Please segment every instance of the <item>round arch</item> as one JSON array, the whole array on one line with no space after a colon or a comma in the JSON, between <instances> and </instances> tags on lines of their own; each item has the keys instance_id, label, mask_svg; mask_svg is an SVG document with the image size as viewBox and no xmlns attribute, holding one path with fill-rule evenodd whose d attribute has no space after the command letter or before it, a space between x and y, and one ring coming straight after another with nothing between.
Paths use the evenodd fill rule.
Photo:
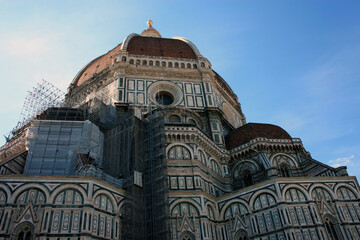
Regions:
<instances>
[{"instance_id":1,"label":"round arch","mask_svg":"<svg viewBox=\"0 0 360 240\"><path fill-rule=\"evenodd\" d=\"M285 199L285 195L288 190L290 189L294 189L298 190L302 193L303 193L306 199L306 201L310 199L309 193L303 189L303 188L298 185L292 184L290 184L288 185L282 189L282 193L281 198L284 199Z\"/></svg>"},{"instance_id":2,"label":"round arch","mask_svg":"<svg viewBox=\"0 0 360 240\"><path fill-rule=\"evenodd\" d=\"M257 192L252 196L251 197L249 203L250 203L249 205L250 209L254 209L254 203L258 196L259 197L261 195L266 193L272 196L273 197L274 197L276 203L275 203L276 205L279 201L279 199L275 192L267 189L261 189L261 190Z\"/></svg>"},{"instance_id":3,"label":"round arch","mask_svg":"<svg viewBox=\"0 0 360 240\"><path fill-rule=\"evenodd\" d=\"M210 210L212 210L214 214L214 218L216 218L213 220L217 220L219 217L219 215L216 207L213 203L209 202L208 202L205 204L206 212L208 207L212 209Z\"/></svg>"},{"instance_id":4,"label":"round arch","mask_svg":"<svg viewBox=\"0 0 360 240\"><path fill-rule=\"evenodd\" d=\"M314 184L310 187L309 192L309 198L310 196L309 201L310 199L312 200L316 200L312 198L312 194L315 188L319 187L324 189L328 192L332 199L335 199L335 195L333 191L332 190L331 188L326 185L321 183L318 183Z\"/></svg>"},{"instance_id":5,"label":"round arch","mask_svg":"<svg viewBox=\"0 0 360 240\"><path fill-rule=\"evenodd\" d=\"M334 189L334 194L335 192L336 199L338 199L337 196L337 191L340 189L338 188L344 187L349 189L357 198L358 200L360 197L358 191L352 186L348 184L344 183L340 183L336 185Z\"/></svg>"},{"instance_id":6,"label":"round arch","mask_svg":"<svg viewBox=\"0 0 360 240\"><path fill-rule=\"evenodd\" d=\"M273 155L270 158L270 162L273 167L278 166L278 165L274 163L276 157L279 156L284 156L290 159L290 161L295 165L293 166L298 167L298 162L290 155L283 153L277 153Z\"/></svg>"},{"instance_id":7,"label":"round arch","mask_svg":"<svg viewBox=\"0 0 360 240\"><path fill-rule=\"evenodd\" d=\"M121 211L123 208L124 207L127 205L129 205L133 207L135 206L134 203L128 200L124 200L126 199L123 200L120 202L118 210L118 211L120 215Z\"/></svg>"},{"instance_id":8,"label":"round arch","mask_svg":"<svg viewBox=\"0 0 360 240\"><path fill-rule=\"evenodd\" d=\"M256 161L250 160L248 159L237 163L231 170L231 175L234 176L234 173L237 168L241 165L247 163L248 163L254 166L256 170L257 169L260 169L260 167Z\"/></svg>"},{"instance_id":9,"label":"round arch","mask_svg":"<svg viewBox=\"0 0 360 240\"><path fill-rule=\"evenodd\" d=\"M112 194L105 190L99 190L95 192L92 197L91 200L90 200L93 205L94 203L94 202L97 196L98 196L102 194L109 198L113 206L113 212L116 212L118 208L118 206L114 197Z\"/></svg>"},{"instance_id":10,"label":"round arch","mask_svg":"<svg viewBox=\"0 0 360 240\"><path fill-rule=\"evenodd\" d=\"M11 192L9 188L5 185L4 184L0 184L0 190L2 190L5 194L5 196L6 198L5 202L6 204L11 197Z\"/></svg>"},{"instance_id":11,"label":"round arch","mask_svg":"<svg viewBox=\"0 0 360 240\"><path fill-rule=\"evenodd\" d=\"M13 232L13 235L18 239L34 239L34 235L35 225L32 223L28 221L26 221L18 224L15 228ZM22 234L22 237L20 237L20 234Z\"/></svg>"},{"instance_id":12,"label":"round arch","mask_svg":"<svg viewBox=\"0 0 360 240\"><path fill-rule=\"evenodd\" d=\"M234 238L237 240L237 239L242 240L247 240L249 239L248 235L248 231L247 233L246 229L241 228L234 234Z\"/></svg>"},{"instance_id":13,"label":"round arch","mask_svg":"<svg viewBox=\"0 0 360 240\"><path fill-rule=\"evenodd\" d=\"M219 162L214 159L215 158L210 157L209 160L210 168L221 176L223 175L223 173L221 168L221 164L217 163ZM217 168L218 172L215 170L217 169L213 169L212 166L212 162L215 162L213 163L217 166L213 168Z\"/></svg>"},{"instance_id":14,"label":"round arch","mask_svg":"<svg viewBox=\"0 0 360 240\"><path fill-rule=\"evenodd\" d=\"M19 194L28 189L37 189L41 190L44 194L46 199L45 200L45 204L50 203L50 198L51 198L49 193L47 189L42 185L35 183L31 183L33 184L25 184L16 189L12 195L9 200L9 202L15 202L16 198L20 195Z\"/></svg>"},{"instance_id":15,"label":"round arch","mask_svg":"<svg viewBox=\"0 0 360 240\"><path fill-rule=\"evenodd\" d=\"M170 204L169 210L170 208L170 214L173 210L173 208L179 204L184 203L188 203L193 205L197 211L198 211L199 215L204 215L205 213L202 208L200 204L195 201L191 199L179 199Z\"/></svg>"},{"instance_id":16,"label":"round arch","mask_svg":"<svg viewBox=\"0 0 360 240\"><path fill-rule=\"evenodd\" d=\"M185 231L184 231L179 235L179 239L182 240L194 240L196 239L194 233L191 232L187 230Z\"/></svg>"},{"instance_id":17,"label":"round arch","mask_svg":"<svg viewBox=\"0 0 360 240\"><path fill-rule=\"evenodd\" d=\"M249 204L244 200L242 199L235 199L228 201L223 207L221 211L220 212L220 218L221 220L225 220L224 217L224 215L229 206L230 206L235 203L240 203L244 205L249 213L251 212Z\"/></svg>"},{"instance_id":18,"label":"round arch","mask_svg":"<svg viewBox=\"0 0 360 240\"><path fill-rule=\"evenodd\" d=\"M85 192L83 188L78 185L74 184L66 184L64 185L58 186L51 194L51 202L54 201L55 198L61 191L71 189L78 190L82 195L83 200L84 204L90 203L87 197L87 193Z\"/></svg>"},{"instance_id":19,"label":"round arch","mask_svg":"<svg viewBox=\"0 0 360 240\"><path fill-rule=\"evenodd\" d=\"M187 145L183 143L181 143L175 142L177 143L172 143L167 146L166 149L166 156L168 156L168 153L171 148L175 146L182 146L186 148L190 153L190 157L192 161L194 158L194 151Z\"/></svg>"},{"instance_id":20,"label":"round arch","mask_svg":"<svg viewBox=\"0 0 360 240\"><path fill-rule=\"evenodd\" d=\"M209 163L209 158L207 153L202 148L198 147L197 150L198 159L201 163L202 162L201 155L201 153L204 157L204 163L202 163L206 166L210 165L209 164L208 161Z\"/></svg>"}]
</instances>

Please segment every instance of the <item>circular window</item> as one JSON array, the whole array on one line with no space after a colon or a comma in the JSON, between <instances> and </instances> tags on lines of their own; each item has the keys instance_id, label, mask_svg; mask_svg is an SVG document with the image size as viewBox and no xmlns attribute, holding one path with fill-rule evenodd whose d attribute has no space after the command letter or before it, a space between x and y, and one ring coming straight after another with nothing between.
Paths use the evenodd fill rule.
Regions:
<instances>
[{"instance_id":1,"label":"circular window","mask_svg":"<svg viewBox=\"0 0 360 240\"><path fill-rule=\"evenodd\" d=\"M168 92L164 91L160 91L162 92L157 93L155 97L156 102L161 105L166 105L164 106L170 105L174 102L174 98L173 95Z\"/></svg>"},{"instance_id":2,"label":"circular window","mask_svg":"<svg viewBox=\"0 0 360 240\"><path fill-rule=\"evenodd\" d=\"M155 105L165 106L167 107L179 105L183 99L183 94L181 88L175 84L171 82L167 81L158 81L151 84L148 89L148 95L152 103L157 104Z\"/></svg>"}]
</instances>

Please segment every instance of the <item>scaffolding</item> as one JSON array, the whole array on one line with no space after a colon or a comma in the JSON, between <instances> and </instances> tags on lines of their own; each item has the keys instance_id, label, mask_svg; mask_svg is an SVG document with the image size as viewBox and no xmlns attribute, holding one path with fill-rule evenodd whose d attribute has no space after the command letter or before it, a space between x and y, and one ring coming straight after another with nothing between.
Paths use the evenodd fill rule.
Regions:
<instances>
[{"instance_id":1,"label":"scaffolding","mask_svg":"<svg viewBox=\"0 0 360 240\"><path fill-rule=\"evenodd\" d=\"M145 120L145 134L144 143L146 147L145 156L145 171L144 178L146 210L147 239L170 239L170 234L168 217L169 211L168 200L167 171L165 159L165 137L164 108L149 106L147 116Z\"/></svg>"},{"instance_id":2,"label":"scaffolding","mask_svg":"<svg viewBox=\"0 0 360 240\"><path fill-rule=\"evenodd\" d=\"M123 188L127 191L128 203L124 204L121 210L122 226L122 238L127 239L169 239L168 211L167 188L167 179L165 159L165 153L164 110L158 107L154 107L142 108L138 106L132 108L125 112L112 124L104 125L105 130L104 135L104 154L103 163L104 171L114 177L123 179Z\"/></svg>"},{"instance_id":3,"label":"scaffolding","mask_svg":"<svg viewBox=\"0 0 360 240\"><path fill-rule=\"evenodd\" d=\"M50 107L60 107L63 105L65 97L65 93L56 87L52 84L43 79L43 80L34 87L32 91L28 91L23 107L17 127L22 126L29 122L32 119L45 110Z\"/></svg>"},{"instance_id":4,"label":"scaffolding","mask_svg":"<svg viewBox=\"0 0 360 240\"><path fill-rule=\"evenodd\" d=\"M20 135L30 122L33 119L39 114L45 110L50 107L59 107L63 106L65 97L65 93L56 87L52 84L43 79L42 81L35 86L32 90L28 92L24 102L19 121L13 130L5 137L7 142L14 137Z\"/></svg>"},{"instance_id":5,"label":"scaffolding","mask_svg":"<svg viewBox=\"0 0 360 240\"><path fill-rule=\"evenodd\" d=\"M116 106L108 103L112 100L102 94L83 104L72 102L70 98L64 105L64 98L65 94L51 84L44 80L28 92L18 125L11 133L13 137L16 132L26 128L32 119L59 121L70 121L74 124L78 121L88 120L98 126L104 137L102 159L102 166L95 166L103 169L104 173L110 175L112 180L121 182L122 187L127 191L127 202L120 211L122 222L121 234L123 239L170 239L169 220L168 186L165 152L165 137L164 108L150 103L147 107L136 103L130 106ZM86 174L105 175L94 167L86 170ZM84 156L87 152L81 152Z\"/></svg>"},{"instance_id":6,"label":"scaffolding","mask_svg":"<svg viewBox=\"0 0 360 240\"><path fill-rule=\"evenodd\" d=\"M132 111L129 111L112 123L102 125L104 132L104 157L103 166L106 173L112 176L123 180L123 187L127 192L127 201L120 210L122 222L122 239L137 239L135 240L145 239L145 226L144 221L145 217L144 212L144 203L143 186L135 183L135 173L140 173L144 172L143 123L139 118L135 117Z\"/></svg>"}]
</instances>

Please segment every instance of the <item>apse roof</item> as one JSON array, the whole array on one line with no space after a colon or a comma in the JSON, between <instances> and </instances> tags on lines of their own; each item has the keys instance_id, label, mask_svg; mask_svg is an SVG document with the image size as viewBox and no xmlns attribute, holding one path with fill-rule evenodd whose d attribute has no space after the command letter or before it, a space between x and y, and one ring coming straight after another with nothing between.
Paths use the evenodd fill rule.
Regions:
<instances>
[{"instance_id":1,"label":"apse roof","mask_svg":"<svg viewBox=\"0 0 360 240\"><path fill-rule=\"evenodd\" d=\"M270 124L258 123L249 123L234 130L226 136L225 140L228 149L232 149L248 142L251 140L261 137L271 139L292 139L291 137L285 130L278 126Z\"/></svg>"}]
</instances>

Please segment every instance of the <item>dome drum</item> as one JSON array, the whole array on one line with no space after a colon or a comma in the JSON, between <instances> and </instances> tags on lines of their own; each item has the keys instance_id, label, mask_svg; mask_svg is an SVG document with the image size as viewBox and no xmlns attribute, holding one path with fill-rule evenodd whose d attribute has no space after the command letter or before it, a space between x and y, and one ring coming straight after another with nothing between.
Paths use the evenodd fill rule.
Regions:
<instances>
[{"instance_id":1,"label":"dome drum","mask_svg":"<svg viewBox=\"0 0 360 240\"><path fill-rule=\"evenodd\" d=\"M182 69L204 69L211 68L210 62L206 59L200 59L202 60L197 59L195 60L191 59L175 58L169 57L149 56L137 55L129 54L122 52L114 55L112 64L113 66L126 64L129 65L137 65L153 67L163 67L177 69L177 68Z\"/></svg>"}]
</instances>

